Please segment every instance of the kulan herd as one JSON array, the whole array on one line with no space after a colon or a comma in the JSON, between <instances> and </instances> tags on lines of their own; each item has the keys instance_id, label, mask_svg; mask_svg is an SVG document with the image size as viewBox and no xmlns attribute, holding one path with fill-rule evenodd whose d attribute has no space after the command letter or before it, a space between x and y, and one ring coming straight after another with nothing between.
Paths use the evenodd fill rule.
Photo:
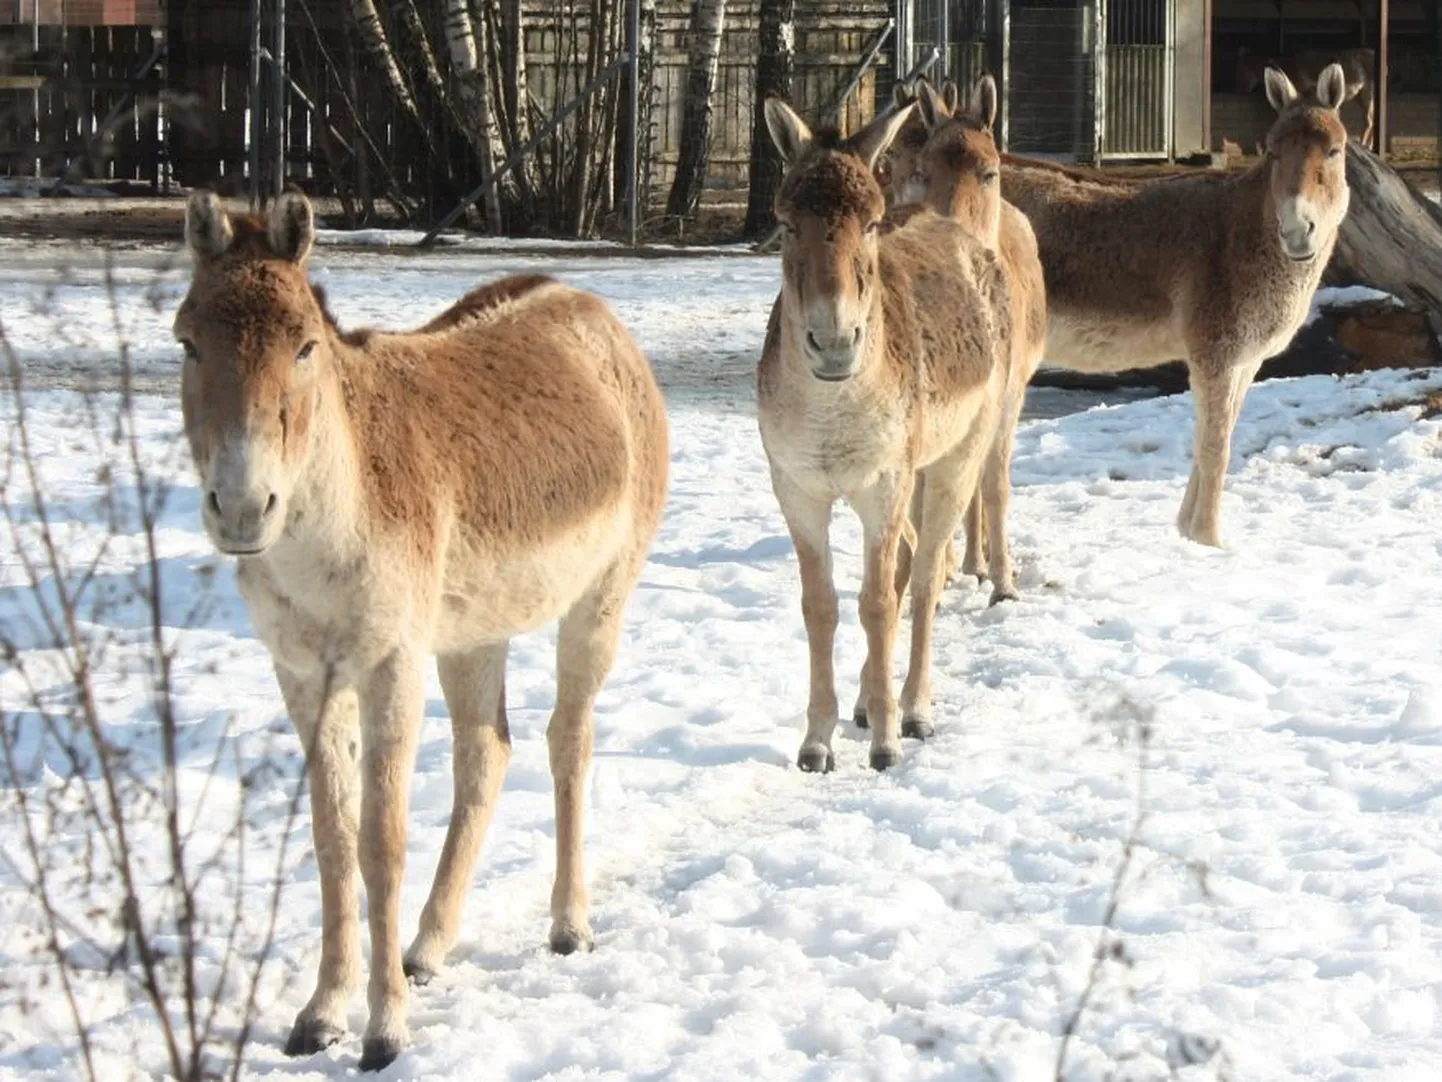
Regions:
<instances>
[{"instance_id":1,"label":"kulan herd","mask_svg":"<svg viewBox=\"0 0 1442 1082\"><path fill-rule=\"evenodd\" d=\"M181 386L184 426L202 488L203 525L219 551L236 556L238 584L305 750L323 911L321 956L315 992L296 1018L285 1051L307 1056L341 1039L362 963L356 877L366 889L371 952L362 1070L384 1068L407 1046L408 979L424 984L456 942L462 904L510 757L504 675L509 639L558 620L555 706L547 730L558 826L550 947L562 955L592 945L581 836L595 699L613 664L624 613L662 516L668 481L668 424L658 383L636 343L603 300L540 275L509 277L473 291L420 329L342 331L307 276L315 219L303 195L282 195L266 216L231 216L212 193L191 196L184 226L194 274L173 326L185 354ZM870 730L872 768L898 764L903 740L932 734L932 623L953 563L951 536L964 523L963 572L991 579L993 602L1017 595L1006 538L1013 440L1026 387L1040 361L1092 372L1187 361L1196 411L1194 463L1176 523L1184 537L1218 546L1224 474L1241 401L1262 361L1284 348L1303 321L1347 210L1343 70L1331 64L1304 98L1280 69L1266 71L1267 96L1278 114L1255 167L1141 182L999 154L992 135L997 87L984 76L961 107L955 87L924 83L854 135L812 130L783 100L768 100L764 116L787 169L774 206L782 231L782 279L757 370L758 423L775 494L796 550L811 669L800 769L830 771L839 712L832 652L839 616L828 524L838 499L855 509L865 536L859 616L868 646L853 716ZM429 657L434 655L454 733L454 805L418 936L403 953L399 927L409 798ZM898 699L891 678L900 604L909 587L912 618L908 670Z\"/></svg>"}]
</instances>

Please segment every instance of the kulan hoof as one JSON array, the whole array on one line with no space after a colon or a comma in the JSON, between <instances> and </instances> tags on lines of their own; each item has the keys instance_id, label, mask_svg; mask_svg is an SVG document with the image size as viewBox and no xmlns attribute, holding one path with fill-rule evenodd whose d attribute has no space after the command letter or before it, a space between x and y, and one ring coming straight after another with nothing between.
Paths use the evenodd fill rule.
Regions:
<instances>
[{"instance_id":1,"label":"kulan hoof","mask_svg":"<svg viewBox=\"0 0 1442 1082\"><path fill-rule=\"evenodd\" d=\"M406 977L417 987L423 987L431 982L437 976L437 970L420 962L408 958L403 961L403 970Z\"/></svg>"},{"instance_id":2,"label":"kulan hoof","mask_svg":"<svg viewBox=\"0 0 1442 1082\"><path fill-rule=\"evenodd\" d=\"M362 1072L378 1071L387 1067L397 1059L403 1050L402 1042L394 1038L384 1037L372 1037L364 1039L359 1068Z\"/></svg>"},{"instance_id":3,"label":"kulan hoof","mask_svg":"<svg viewBox=\"0 0 1442 1082\"><path fill-rule=\"evenodd\" d=\"M294 1025L284 1048L285 1055L292 1057L300 1057L311 1056L339 1042L344 1036L343 1031L338 1027L317 1019L297 1019Z\"/></svg>"},{"instance_id":4,"label":"kulan hoof","mask_svg":"<svg viewBox=\"0 0 1442 1082\"><path fill-rule=\"evenodd\" d=\"M830 749L821 745L806 745L800 749L797 762L798 766L803 772L816 773L828 773L834 770L835 764L834 755Z\"/></svg>"},{"instance_id":5,"label":"kulan hoof","mask_svg":"<svg viewBox=\"0 0 1442 1082\"><path fill-rule=\"evenodd\" d=\"M902 758L901 749L885 746L871 748L870 757L870 766L877 771L884 771L899 764Z\"/></svg>"},{"instance_id":6,"label":"kulan hoof","mask_svg":"<svg viewBox=\"0 0 1442 1082\"><path fill-rule=\"evenodd\" d=\"M1004 601L1015 601L1019 600L1019 594L1014 588L1008 589L997 588L993 590L989 602L989 607L994 606Z\"/></svg>"},{"instance_id":7,"label":"kulan hoof","mask_svg":"<svg viewBox=\"0 0 1442 1082\"><path fill-rule=\"evenodd\" d=\"M581 951L589 951L593 949L593 939L589 929L583 928L579 929L567 922L554 922L549 937L549 945L552 952L558 955L565 956Z\"/></svg>"},{"instance_id":8,"label":"kulan hoof","mask_svg":"<svg viewBox=\"0 0 1442 1082\"><path fill-rule=\"evenodd\" d=\"M935 735L935 725L927 719L918 717L904 720L901 729L902 737L924 741Z\"/></svg>"},{"instance_id":9,"label":"kulan hoof","mask_svg":"<svg viewBox=\"0 0 1442 1082\"><path fill-rule=\"evenodd\" d=\"M853 719L857 727L861 729L869 729L869 723L867 713L865 707L858 707L854 712Z\"/></svg>"}]
</instances>

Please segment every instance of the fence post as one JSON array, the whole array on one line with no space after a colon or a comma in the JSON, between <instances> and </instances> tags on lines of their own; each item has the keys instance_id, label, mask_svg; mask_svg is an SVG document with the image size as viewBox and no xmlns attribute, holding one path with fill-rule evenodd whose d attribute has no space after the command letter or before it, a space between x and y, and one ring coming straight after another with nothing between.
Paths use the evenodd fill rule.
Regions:
<instances>
[{"instance_id":1,"label":"fence post","mask_svg":"<svg viewBox=\"0 0 1442 1082\"><path fill-rule=\"evenodd\" d=\"M628 168L626 193L627 209L627 245L634 248L638 245L639 227L639 206L640 86L641 69L640 56L640 18L641 0L630 0L627 33L627 50L630 55L630 76L628 110Z\"/></svg>"},{"instance_id":2,"label":"fence post","mask_svg":"<svg viewBox=\"0 0 1442 1082\"><path fill-rule=\"evenodd\" d=\"M250 0L251 32L251 43L249 101L249 144L248 153L250 205L252 210L258 210L261 196L260 175L262 130L260 85L261 81L262 27L262 0Z\"/></svg>"},{"instance_id":3,"label":"fence post","mask_svg":"<svg viewBox=\"0 0 1442 1082\"><path fill-rule=\"evenodd\" d=\"M272 68L273 90L273 105L271 123L275 140L273 189L277 198L283 191L286 183L287 127L286 28L286 0L275 0L274 59Z\"/></svg>"}]
</instances>

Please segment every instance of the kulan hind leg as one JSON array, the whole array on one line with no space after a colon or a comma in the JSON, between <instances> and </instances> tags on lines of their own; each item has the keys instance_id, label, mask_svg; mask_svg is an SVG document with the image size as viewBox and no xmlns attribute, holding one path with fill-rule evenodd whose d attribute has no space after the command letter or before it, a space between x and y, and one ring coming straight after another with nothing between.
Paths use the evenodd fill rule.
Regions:
<instances>
[{"instance_id":1,"label":"kulan hind leg","mask_svg":"<svg viewBox=\"0 0 1442 1082\"><path fill-rule=\"evenodd\" d=\"M933 734L931 672L934 620L945 578L943 562L945 542L957 526L969 494L975 494L981 463L976 447L968 447L931 467L927 479L923 528L919 535L916 562L912 578L912 635L908 670L901 694L902 736L924 740Z\"/></svg>"},{"instance_id":2,"label":"kulan hind leg","mask_svg":"<svg viewBox=\"0 0 1442 1082\"><path fill-rule=\"evenodd\" d=\"M457 938L463 902L482 843L492 817L511 754L511 745L505 707L504 674L508 644L502 641L467 653L441 656L436 664L452 722L454 795L452 815L430 894L420 919L419 932L405 958L405 973L418 984L424 984L437 972Z\"/></svg>"},{"instance_id":3,"label":"kulan hind leg","mask_svg":"<svg viewBox=\"0 0 1442 1082\"><path fill-rule=\"evenodd\" d=\"M609 673L615 658L626 605L641 571L643 556L628 556L606 573L592 590L581 598L560 621L557 650L557 696L547 734L555 794L557 859L551 906L550 948L560 955L591 948L593 942L583 856L585 778L592 756L594 740L593 711L595 700Z\"/></svg>"}]
</instances>

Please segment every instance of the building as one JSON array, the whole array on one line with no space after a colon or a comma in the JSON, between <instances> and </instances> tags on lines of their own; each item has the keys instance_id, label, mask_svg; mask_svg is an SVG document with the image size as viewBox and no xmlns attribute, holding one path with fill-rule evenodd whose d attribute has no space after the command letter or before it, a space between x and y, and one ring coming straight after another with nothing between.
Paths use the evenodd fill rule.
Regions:
<instances>
[{"instance_id":1,"label":"building","mask_svg":"<svg viewBox=\"0 0 1442 1082\"><path fill-rule=\"evenodd\" d=\"M1252 153L1273 116L1257 77L1259 62L1307 50L1372 49L1375 68L1377 125L1390 154L1435 148L1438 134L1439 66L1436 0L897 0L897 71L905 71L939 45L942 57L936 69L966 85L983 70L996 74L1002 90L1001 138L1011 151L1084 161L1186 159L1222 150L1226 140ZM1343 108L1350 132L1361 136L1366 124L1361 95Z\"/></svg>"}]
</instances>

